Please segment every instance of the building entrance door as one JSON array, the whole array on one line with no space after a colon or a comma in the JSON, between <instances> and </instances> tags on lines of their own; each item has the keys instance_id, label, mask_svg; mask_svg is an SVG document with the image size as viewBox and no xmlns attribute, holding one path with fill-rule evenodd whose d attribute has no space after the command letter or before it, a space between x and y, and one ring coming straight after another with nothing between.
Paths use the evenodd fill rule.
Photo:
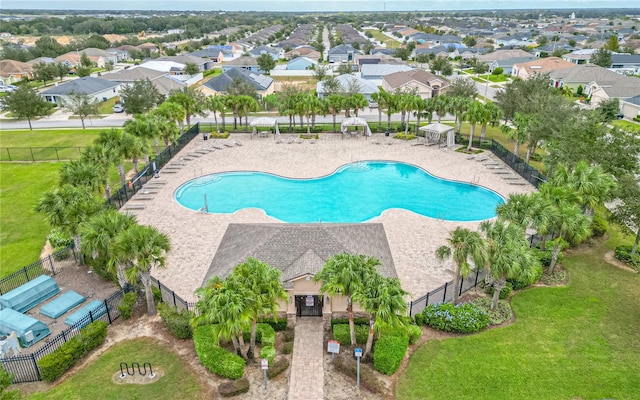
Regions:
<instances>
[{"instance_id":1,"label":"building entrance door","mask_svg":"<svg viewBox=\"0 0 640 400\"><path fill-rule=\"evenodd\" d=\"M295 298L296 309L296 313L297 317L308 316L322 316L323 302L323 296L313 295L296 295Z\"/></svg>"}]
</instances>

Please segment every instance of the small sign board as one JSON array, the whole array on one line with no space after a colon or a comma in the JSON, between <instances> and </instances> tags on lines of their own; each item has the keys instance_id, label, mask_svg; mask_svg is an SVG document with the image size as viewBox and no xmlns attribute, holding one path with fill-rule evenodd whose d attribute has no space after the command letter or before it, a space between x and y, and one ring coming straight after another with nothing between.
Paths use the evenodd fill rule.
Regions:
<instances>
[{"instance_id":1,"label":"small sign board","mask_svg":"<svg viewBox=\"0 0 640 400\"><path fill-rule=\"evenodd\" d=\"M307 295L305 299L305 306L309 307L313 307L314 305L314 296L312 295Z\"/></svg>"},{"instance_id":2,"label":"small sign board","mask_svg":"<svg viewBox=\"0 0 640 400\"><path fill-rule=\"evenodd\" d=\"M340 341L330 340L329 339L327 347L327 351L330 353L339 354L340 352Z\"/></svg>"},{"instance_id":3,"label":"small sign board","mask_svg":"<svg viewBox=\"0 0 640 400\"><path fill-rule=\"evenodd\" d=\"M261 366L263 370L267 370L268 368L268 360L266 359L262 359L261 362Z\"/></svg>"},{"instance_id":4,"label":"small sign board","mask_svg":"<svg viewBox=\"0 0 640 400\"><path fill-rule=\"evenodd\" d=\"M362 348L355 348L354 350L354 354L356 358L362 357L363 353L363 352Z\"/></svg>"}]
</instances>

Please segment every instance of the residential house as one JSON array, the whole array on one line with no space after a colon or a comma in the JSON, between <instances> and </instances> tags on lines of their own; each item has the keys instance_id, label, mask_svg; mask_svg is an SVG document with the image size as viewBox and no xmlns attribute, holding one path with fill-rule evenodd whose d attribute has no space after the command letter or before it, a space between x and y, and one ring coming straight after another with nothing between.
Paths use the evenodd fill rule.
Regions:
<instances>
[{"instance_id":1,"label":"residential house","mask_svg":"<svg viewBox=\"0 0 640 400\"><path fill-rule=\"evenodd\" d=\"M379 92L378 86L374 82L357 77L351 74L344 74L336 77L343 92L347 92L351 90L357 90L357 92L364 95L369 100L371 99L371 95ZM319 81L316 86L316 91L319 98L324 98L325 94L324 81Z\"/></svg>"},{"instance_id":2,"label":"residential house","mask_svg":"<svg viewBox=\"0 0 640 400\"><path fill-rule=\"evenodd\" d=\"M564 54L562 57L563 60L570 62L577 65L589 64L593 53L597 50L595 49L581 49L568 54Z\"/></svg>"},{"instance_id":3,"label":"residential house","mask_svg":"<svg viewBox=\"0 0 640 400\"><path fill-rule=\"evenodd\" d=\"M612 63L610 68L615 69L627 69L634 70L635 68L640 66L640 54L612 54Z\"/></svg>"},{"instance_id":4,"label":"residential house","mask_svg":"<svg viewBox=\"0 0 640 400\"><path fill-rule=\"evenodd\" d=\"M402 65L406 65L406 62L400 58L395 57L379 53L372 55L356 55L356 63L359 67L361 69L363 65L379 64Z\"/></svg>"},{"instance_id":5,"label":"residential house","mask_svg":"<svg viewBox=\"0 0 640 400\"><path fill-rule=\"evenodd\" d=\"M620 111L624 116L624 117L629 119L633 119L640 116L640 93L639 95L629 98L620 101Z\"/></svg>"},{"instance_id":6,"label":"residential house","mask_svg":"<svg viewBox=\"0 0 640 400\"><path fill-rule=\"evenodd\" d=\"M640 79L633 77L618 74L614 74L617 75L610 80L591 81L587 87L587 92L591 97L591 105L597 105L604 101L615 98L623 101L640 95Z\"/></svg>"},{"instance_id":7,"label":"residential house","mask_svg":"<svg viewBox=\"0 0 640 400\"><path fill-rule=\"evenodd\" d=\"M282 284L287 293L287 301L280 301L277 315L288 318L293 326L297 317L322 318L328 321L334 318L346 316L347 300L341 295L328 296L319 291L323 282L316 282L313 278L323 267L330 257L340 253L365 254L380 261L377 271L384 277L393 277L397 276L391 251L383 224L377 223L345 224L243 224L231 223L226 229L203 281L204 286L212 277L226 278L237 265L250 257L258 259L281 271ZM359 316L362 311L356 302L352 307Z\"/></svg>"},{"instance_id":8,"label":"residential house","mask_svg":"<svg viewBox=\"0 0 640 400\"><path fill-rule=\"evenodd\" d=\"M184 72L186 64L174 61L155 59L140 64L141 67L161 72L183 82L188 85L196 83L203 78L203 73L201 72L194 75L189 75Z\"/></svg>"},{"instance_id":9,"label":"residential house","mask_svg":"<svg viewBox=\"0 0 640 400\"><path fill-rule=\"evenodd\" d=\"M128 51L119 49L117 48L109 48L105 50L105 51L111 54L116 57L116 62L119 62L131 60L131 58Z\"/></svg>"},{"instance_id":10,"label":"residential house","mask_svg":"<svg viewBox=\"0 0 640 400\"><path fill-rule=\"evenodd\" d=\"M322 55L322 54L310 46L299 46L283 54L286 60L290 60L299 57L304 57L318 61Z\"/></svg>"},{"instance_id":11,"label":"residential house","mask_svg":"<svg viewBox=\"0 0 640 400\"><path fill-rule=\"evenodd\" d=\"M618 74L607 69L594 64L580 64L570 68L562 69L550 72L549 76L551 80L551 86L559 88L569 88L576 92L579 86L582 86L586 92L589 83L594 81L607 82L617 79Z\"/></svg>"},{"instance_id":12,"label":"residential house","mask_svg":"<svg viewBox=\"0 0 640 400\"><path fill-rule=\"evenodd\" d=\"M268 46L259 46L252 49L248 52L252 57L257 58L263 54L267 54L271 56L275 61L277 61L284 56L284 52L282 49Z\"/></svg>"},{"instance_id":13,"label":"residential house","mask_svg":"<svg viewBox=\"0 0 640 400\"><path fill-rule=\"evenodd\" d=\"M457 48L458 55L464 60L468 60L473 58L477 58L479 56L483 54L487 54L490 50L486 48L459 48L458 50Z\"/></svg>"},{"instance_id":14,"label":"residential house","mask_svg":"<svg viewBox=\"0 0 640 400\"><path fill-rule=\"evenodd\" d=\"M80 51L81 54L87 55L90 60L99 68L104 68L107 63L110 63L114 65L118 62L117 56L111 53L101 49L95 48L87 48Z\"/></svg>"},{"instance_id":15,"label":"residential house","mask_svg":"<svg viewBox=\"0 0 640 400\"><path fill-rule=\"evenodd\" d=\"M133 67L114 72L103 74L101 78L109 81L118 82L123 86L133 85L136 81L148 79L156 88L161 95L167 95L172 91L181 89L187 85L186 83L167 73L161 71L150 69L140 66L135 66Z\"/></svg>"},{"instance_id":16,"label":"residential house","mask_svg":"<svg viewBox=\"0 0 640 400\"><path fill-rule=\"evenodd\" d=\"M484 54L482 54L477 57L478 61L490 64L494 62L508 59L519 58L523 59L526 57L532 57L532 54L520 49L502 49Z\"/></svg>"},{"instance_id":17,"label":"residential house","mask_svg":"<svg viewBox=\"0 0 640 400\"><path fill-rule=\"evenodd\" d=\"M33 66L34 65L42 63L47 64L54 64L55 62L56 61L52 58L48 57L40 57L27 61L27 63Z\"/></svg>"},{"instance_id":18,"label":"residential house","mask_svg":"<svg viewBox=\"0 0 640 400\"><path fill-rule=\"evenodd\" d=\"M68 81L45 90L38 94L47 101L58 105L63 106L71 93L81 93L86 94L92 99L96 101L105 101L119 95L120 87L120 83L99 78L89 77L80 78Z\"/></svg>"},{"instance_id":19,"label":"residential house","mask_svg":"<svg viewBox=\"0 0 640 400\"><path fill-rule=\"evenodd\" d=\"M396 49L388 48L375 48L370 51L371 55L375 56L379 55L394 56L396 52Z\"/></svg>"},{"instance_id":20,"label":"residential house","mask_svg":"<svg viewBox=\"0 0 640 400\"><path fill-rule=\"evenodd\" d=\"M418 56L424 54L428 55L433 54L439 58L455 58L458 54L457 49L453 49L453 51L450 51L451 49L444 46L436 46L429 48L421 48L417 47L411 52L411 57L415 59Z\"/></svg>"},{"instance_id":21,"label":"residential house","mask_svg":"<svg viewBox=\"0 0 640 400\"><path fill-rule=\"evenodd\" d=\"M260 99L261 99L275 92L275 86L274 81L271 77L254 73L250 71L239 68L229 68L220 75L214 77L198 88L207 95L221 95L226 93L228 86L232 84L234 80L238 79L249 84L254 87Z\"/></svg>"},{"instance_id":22,"label":"residential house","mask_svg":"<svg viewBox=\"0 0 640 400\"><path fill-rule=\"evenodd\" d=\"M388 92L415 92L423 99L435 97L444 93L449 85L448 81L422 69L414 69L410 71L403 71L383 76L382 79L382 88Z\"/></svg>"},{"instance_id":23,"label":"residential house","mask_svg":"<svg viewBox=\"0 0 640 400\"><path fill-rule=\"evenodd\" d=\"M518 63L523 63L538 60L538 58L532 55L524 57L517 57L505 59L497 60L492 62L488 64L489 68L489 72L493 72L496 68L502 68L505 75L510 75L513 69L513 66Z\"/></svg>"},{"instance_id":24,"label":"residential house","mask_svg":"<svg viewBox=\"0 0 640 400\"><path fill-rule=\"evenodd\" d=\"M356 50L353 46L346 44L342 44L344 45L339 45L332 48L328 51L328 58L330 63L340 63L355 62L355 56L359 54L363 54L360 50Z\"/></svg>"},{"instance_id":25,"label":"residential house","mask_svg":"<svg viewBox=\"0 0 640 400\"><path fill-rule=\"evenodd\" d=\"M529 33L516 33L518 34L508 35L503 36L495 38L495 43L499 46L529 46L534 43L531 39Z\"/></svg>"},{"instance_id":26,"label":"residential house","mask_svg":"<svg viewBox=\"0 0 640 400\"><path fill-rule=\"evenodd\" d=\"M317 60L315 60L305 57L298 57L291 60L287 63L287 70L306 70L315 69L318 64Z\"/></svg>"},{"instance_id":27,"label":"residential house","mask_svg":"<svg viewBox=\"0 0 640 400\"><path fill-rule=\"evenodd\" d=\"M2 82L2 84L9 84L17 82L23 79L33 79L33 72L32 65L28 63L12 60L7 59L0 61L0 79Z\"/></svg>"},{"instance_id":28,"label":"residential house","mask_svg":"<svg viewBox=\"0 0 640 400\"><path fill-rule=\"evenodd\" d=\"M152 54L155 53L159 51L158 47L153 43L143 43L137 46L136 46L139 50L148 49Z\"/></svg>"},{"instance_id":29,"label":"residential house","mask_svg":"<svg viewBox=\"0 0 640 400\"><path fill-rule=\"evenodd\" d=\"M260 70L260 68L255 58L250 56L242 56L235 59L225 63L222 67L222 71L224 72L231 69L238 68L242 69L256 73L260 73L265 72Z\"/></svg>"},{"instance_id":30,"label":"residential house","mask_svg":"<svg viewBox=\"0 0 640 400\"><path fill-rule=\"evenodd\" d=\"M516 63L513 65L511 75L526 80L539 73L549 73L549 72L562 69L575 67L575 65L558 57L546 57L522 63Z\"/></svg>"},{"instance_id":31,"label":"residential house","mask_svg":"<svg viewBox=\"0 0 640 400\"><path fill-rule=\"evenodd\" d=\"M76 67L80 66L80 60L81 56L78 52L69 52L59 56L54 59L56 63L60 63L64 64L73 70L74 72Z\"/></svg>"},{"instance_id":32,"label":"residential house","mask_svg":"<svg viewBox=\"0 0 640 400\"><path fill-rule=\"evenodd\" d=\"M381 79L382 81L383 76L399 72L409 71L413 69L413 68L405 64L365 64L361 66L361 78L374 81L381 81L376 83L380 86L382 84Z\"/></svg>"},{"instance_id":33,"label":"residential house","mask_svg":"<svg viewBox=\"0 0 640 400\"><path fill-rule=\"evenodd\" d=\"M201 72L209 70L213 68L213 63L210 59L206 58L198 57L188 54L182 54L184 55L168 56L162 56L151 60L160 62L164 61L168 61L177 63L185 65L189 63L195 64Z\"/></svg>"},{"instance_id":34,"label":"residential house","mask_svg":"<svg viewBox=\"0 0 640 400\"><path fill-rule=\"evenodd\" d=\"M225 61L225 56L223 51L219 49L214 49L206 48L208 49L203 49L195 51L188 53L190 55L194 57L203 58L207 59L214 63L221 63Z\"/></svg>"}]
</instances>

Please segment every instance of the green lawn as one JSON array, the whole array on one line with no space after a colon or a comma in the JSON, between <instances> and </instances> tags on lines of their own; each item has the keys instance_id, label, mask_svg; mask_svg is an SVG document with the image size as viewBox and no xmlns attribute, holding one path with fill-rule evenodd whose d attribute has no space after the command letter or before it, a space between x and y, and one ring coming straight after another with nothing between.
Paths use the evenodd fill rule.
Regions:
<instances>
[{"instance_id":1,"label":"green lawn","mask_svg":"<svg viewBox=\"0 0 640 400\"><path fill-rule=\"evenodd\" d=\"M120 343L109 350L97 360L60 384L45 392L33 394L27 398L31 400L56 399L72 400L77 399L152 399L156 400L195 399L205 398L205 390L195 377L192 370L175 354L151 339L145 338ZM150 384L117 384L112 381L113 374L119 371L120 362L139 363L150 362L155 371L162 368L164 375L155 382Z\"/></svg>"},{"instance_id":2,"label":"green lawn","mask_svg":"<svg viewBox=\"0 0 640 400\"><path fill-rule=\"evenodd\" d=\"M374 39L381 42L386 44L387 48L391 48L395 49L400 47L400 42L394 39L390 38L378 30L365 30L365 33L370 32L373 36Z\"/></svg>"},{"instance_id":3,"label":"green lawn","mask_svg":"<svg viewBox=\"0 0 640 400\"><path fill-rule=\"evenodd\" d=\"M620 120L616 120L611 122L612 125L620 129L627 131L627 132L640 133L640 123L630 122L632 121Z\"/></svg>"},{"instance_id":4,"label":"green lawn","mask_svg":"<svg viewBox=\"0 0 640 400\"><path fill-rule=\"evenodd\" d=\"M19 163L0 163L0 218L2 225L0 232L0 276L5 276L24 266L36 261L44 244L50 228L45 222L43 216L35 212L34 208L38 200L45 191L53 189L57 183L59 170L61 163L35 163L31 164Z\"/></svg>"},{"instance_id":5,"label":"green lawn","mask_svg":"<svg viewBox=\"0 0 640 400\"><path fill-rule=\"evenodd\" d=\"M100 131L111 129L109 128L104 128L100 129L54 129L14 130L0 130L0 147L88 147L97 138Z\"/></svg>"},{"instance_id":6,"label":"green lawn","mask_svg":"<svg viewBox=\"0 0 640 400\"><path fill-rule=\"evenodd\" d=\"M397 399L551 399L640 399L640 335L637 330L640 319L640 275L614 267L603 261L603 254L620 242L620 235L614 232L613 239L584 253L565 257L563 264L570 274L570 282L567 287L529 289L513 297L511 301L517 319L514 324L469 336L429 341L412 355L407 368L400 376L396 389Z\"/></svg>"},{"instance_id":7,"label":"green lawn","mask_svg":"<svg viewBox=\"0 0 640 400\"><path fill-rule=\"evenodd\" d=\"M109 99L106 101L100 103L99 110L99 114L113 114L113 107L119 99L119 96L116 96L116 97Z\"/></svg>"}]
</instances>

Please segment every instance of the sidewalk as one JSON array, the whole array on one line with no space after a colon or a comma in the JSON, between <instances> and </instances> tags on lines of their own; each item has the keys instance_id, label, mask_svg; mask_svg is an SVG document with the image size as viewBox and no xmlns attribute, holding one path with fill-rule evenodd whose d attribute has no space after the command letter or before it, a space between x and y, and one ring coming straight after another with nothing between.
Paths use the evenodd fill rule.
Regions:
<instances>
[{"instance_id":1,"label":"sidewalk","mask_svg":"<svg viewBox=\"0 0 640 400\"><path fill-rule=\"evenodd\" d=\"M322 400L324 397L324 372L323 349L323 319L318 317L302 317L297 319L295 329L295 337L293 350L288 398L290 400Z\"/></svg>"}]
</instances>

